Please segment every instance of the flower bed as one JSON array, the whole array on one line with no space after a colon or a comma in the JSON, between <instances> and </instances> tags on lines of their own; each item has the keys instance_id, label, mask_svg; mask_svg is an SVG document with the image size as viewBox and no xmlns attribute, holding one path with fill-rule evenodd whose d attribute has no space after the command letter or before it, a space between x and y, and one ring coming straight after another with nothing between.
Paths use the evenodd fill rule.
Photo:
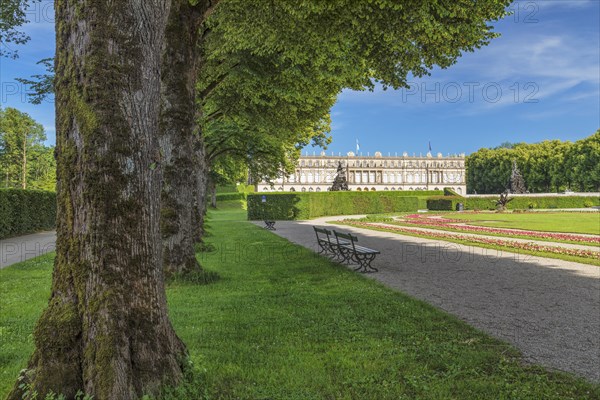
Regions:
<instances>
[{"instance_id":1,"label":"flower bed","mask_svg":"<svg viewBox=\"0 0 600 400\"><path fill-rule=\"evenodd\" d=\"M600 252L589 250L585 250L561 247L561 246L542 245L531 242L521 242L509 240L451 234L442 232L427 232L407 227L395 226L383 224L363 222L357 222L350 220L345 220L341 223L348 225L366 228L375 228L393 232L407 233L419 236L425 236L443 239L456 239L471 242L525 250L539 252L543 252L573 256L600 260Z\"/></svg>"},{"instance_id":2,"label":"flower bed","mask_svg":"<svg viewBox=\"0 0 600 400\"><path fill-rule=\"evenodd\" d=\"M600 243L600 236L594 237L574 234L533 231L505 228L497 228L469 225L464 220L452 219L442 217L436 218L426 217L416 214L412 214L404 217L406 219L402 222L429 227L437 227L451 230L461 232L488 233L492 234L516 236L530 238L536 238L549 240L568 241L595 245ZM456 226L455 223L464 223L467 225Z\"/></svg>"}]
</instances>

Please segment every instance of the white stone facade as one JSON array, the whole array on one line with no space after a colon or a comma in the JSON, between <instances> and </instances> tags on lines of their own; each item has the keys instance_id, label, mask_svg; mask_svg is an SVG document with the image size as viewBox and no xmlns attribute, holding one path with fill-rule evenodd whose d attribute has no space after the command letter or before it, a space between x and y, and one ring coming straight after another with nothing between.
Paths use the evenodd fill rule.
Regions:
<instances>
[{"instance_id":1,"label":"white stone facade","mask_svg":"<svg viewBox=\"0 0 600 400\"><path fill-rule=\"evenodd\" d=\"M316 192L326 191L330 189L337 172L338 162L345 168L349 189L353 191L417 190L441 190L446 187L452 188L459 194L466 194L465 158L464 154L445 157L440 153L433 157L429 152L425 157L409 156L405 153L401 156L383 156L377 151L374 156L357 156L350 152L345 156L327 156L324 152L319 155L304 155L299 158L295 173L286 177L281 176L270 183L263 181L256 185L256 192L289 191Z\"/></svg>"}]
</instances>

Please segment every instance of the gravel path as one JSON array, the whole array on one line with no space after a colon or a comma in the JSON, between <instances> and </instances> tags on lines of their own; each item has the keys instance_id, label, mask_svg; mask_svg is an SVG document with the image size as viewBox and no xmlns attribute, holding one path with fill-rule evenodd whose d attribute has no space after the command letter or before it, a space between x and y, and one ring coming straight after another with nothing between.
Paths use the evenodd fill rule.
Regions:
<instances>
[{"instance_id":1,"label":"gravel path","mask_svg":"<svg viewBox=\"0 0 600 400\"><path fill-rule=\"evenodd\" d=\"M576 374L600 383L600 268L596 266L463 245L452 243L344 226L338 229L358 233L361 245L378 249L381 253L373 264L380 272L367 275L393 288L425 301L500 339L510 342L522 351L525 361ZM312 224L337 229L325 221L337 220L342 217L328 217L309 221L277 221L275 233L293 242L315 250L316 242Z\"/></svg>"},{"instance_id":2,"label":"gravel path","mask_svg":"<svg viewBox=\"0 0 600 400\"><path fill-rule=\"evenodd\" d=\"M48 252L55 250L56 233L53 231L47 231L28 235L0 240L0 269L4 268L16 263L40 256Z\"/></svg>"}]
</instances>

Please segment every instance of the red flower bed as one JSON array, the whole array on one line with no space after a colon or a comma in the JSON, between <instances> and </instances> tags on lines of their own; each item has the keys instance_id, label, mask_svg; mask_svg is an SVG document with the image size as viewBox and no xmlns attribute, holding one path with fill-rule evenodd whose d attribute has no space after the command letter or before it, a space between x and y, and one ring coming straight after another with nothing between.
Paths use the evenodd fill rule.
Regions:
<instances>
[{"instance_id":1,"label":"red flower bed","mask_svg":"<svg viewBox=\"0 0 600 400\"><path fill-rule=\"evenodd\" d=\"M426 236L444 239L458 239L478 243L494 245L511 248L568 255L587 258L600 259L600 252L589 250L574 249L557 246L543 245L531 242L520 242L502 239L496 239L481 237L476 237L450 234L441 232L426 232L406 227L393 226L382 224L345 220L343 223L348 225L367 228L378 228L393 231L408 233L420 236Z\"/></svg>"},{"instance_id":2,"label":"red flower bed","mask_svg":"<svg viewBox=\"0 0 600 400\"><path fill-rule=\"evenodd\" d=\"M517 229L485 227L481 226L467 225L455 226L454 223L467 223L462 220L444 218L444 217L435 218L427 217L423 218L421 215L415 214L406 216L408 219L403 222L407 223L425 226L434 226L461 232L474 232L489 233L505 235L556 240L570 241L593 244L600 244L600 236L594 237L574 234L531 231Z\"/></svg>"}]
</instances>

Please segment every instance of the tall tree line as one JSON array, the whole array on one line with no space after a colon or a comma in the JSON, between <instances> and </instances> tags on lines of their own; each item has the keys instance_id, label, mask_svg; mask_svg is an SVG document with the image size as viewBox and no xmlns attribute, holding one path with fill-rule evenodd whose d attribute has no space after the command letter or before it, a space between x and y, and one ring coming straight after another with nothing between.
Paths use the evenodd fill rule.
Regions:
<instances>
[{"instance_id":1,"label":"tall tree line","mask_svg":"<svg viewBox=\"0 0 600 400\"><path fill-rule=\"evenodd\" d=\"M468 156L466 160L466 166L467 186L469 193L501 193L507 188L512 169L512 163L514 159L524 178L528 191L534 193L547 193L568 190L583 192L600 192L600 129L590 136L575 142L555 140L549 140L534 144L520 143L515 144L505 143L495 148L484 148Z\"/></svg>"},{"instance_id":2,"label":"tall tree line","mask_svg":"<svg viewBox=\"0 0 600 400\"><path fill-rule=\"evenodd\" d=\"M54 157L54 147L43 145L46 138L43 126L32 119L29 115L14 108L0 109L0 188L14 188L48 190L54 190L56 179L56 163Z\"/></svg>"}]
</instances>

